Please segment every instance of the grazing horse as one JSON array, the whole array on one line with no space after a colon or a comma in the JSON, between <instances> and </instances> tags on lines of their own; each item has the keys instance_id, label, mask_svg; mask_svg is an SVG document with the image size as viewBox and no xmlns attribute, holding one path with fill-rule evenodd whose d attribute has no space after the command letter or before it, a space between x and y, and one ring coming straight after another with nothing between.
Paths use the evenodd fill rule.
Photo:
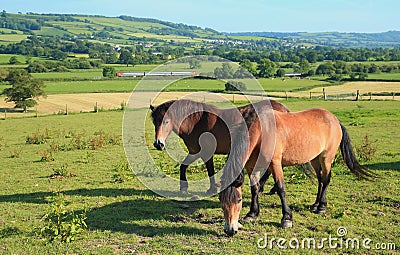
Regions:
<instances>
[{"instance_id":1,"label":"grazing horse","mask_svg":"<svg viewBox=\"0 0 400 255\"><path fill-rule=\"evenodd\" d=\"M343 158L349 170L359 178L368 179L376 176L367 169L359 164L354 154L348 133L345 128L332 113L323 109L310 109L298 112L280 112L269 109L262 109L257 112L259 116L248 126L248 130L238 129L232 139L232 150L224 168L221 180L221 191L219 197L224 213L225 223L224 232L230 236L234 235L241 225L238 221L240 211L242 207L242 185L244 180L243 167L245 167L250 178L256 176L256 168L267 168L272 173L275 183L275 187L280 198L282 206L281 228L292 227L292 213L286 201L284 180L282 167L291 166L305 163L310 161L318 179L318 190L315 202L312 206L312 212L321 213L325 212L327 204L326 193L331 177L331 166L339 146ZM259 213L258 192L252 195L250 211L244 219L249 219L257 217ZM272 146L262 144L273 142ZM274 114L264 114L269 111Z\"/></svg>"},{"instance_id":2,"label":"grazing horse","mask_svg":"<svg viewBox=\"0 0 400 255\"><path fill-rule=\"evenodd\" d=\"M233 118L237 115L250 123L250 119L254 118L253 104L242 106L237 108L225 109L220 109L211 105L184 99L182 100L175 100L164 103L156 107L150 105L152 119L155 127L155 134L154 147L159 150L165 149L165 142L171 131L175 132L184 141L189 153L180 165L180 192L187 192L188 186L186 175L187 167L197 159L201 158L205 164L207 169L210 182L210 187L206 193L212 195L217 193L217 187L214 176L214 171L213 154L228 154L231 148L231 136L227 122L233 122ZM266 100L255 103L254 105L261 106L283 112L289 112L289 110L285 105L273 100ZM203 149L214 149L212 148L202 148L202 138L204 143L210 147L214 146L215 151L209 152L207 156L199 152ZM260 181L262 187L270 173L267 171ZM201 136L207 133L211 133L214 137L206 136ZM270 193L274 193L273 188ZM211 140L215 139L213 144Z\"/></svg>"}]
</instances>

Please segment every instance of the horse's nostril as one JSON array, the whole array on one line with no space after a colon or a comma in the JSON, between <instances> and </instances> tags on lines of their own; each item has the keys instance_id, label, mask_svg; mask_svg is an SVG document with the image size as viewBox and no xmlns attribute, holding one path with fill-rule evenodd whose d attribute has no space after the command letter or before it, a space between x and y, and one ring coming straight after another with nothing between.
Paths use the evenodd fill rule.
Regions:
<instances>
[{"instance_id":1,"label":"horse's nostril","mask_svg":"<svg viewBox=\"0 0 400 255\"><path fill-rule=\"evenodd\" d=\"M153 146L158 150L163 150L165 147L165 145L161 142L159 140L155 140L157 141L154 141Z\"/></svg>"}]
</instances>

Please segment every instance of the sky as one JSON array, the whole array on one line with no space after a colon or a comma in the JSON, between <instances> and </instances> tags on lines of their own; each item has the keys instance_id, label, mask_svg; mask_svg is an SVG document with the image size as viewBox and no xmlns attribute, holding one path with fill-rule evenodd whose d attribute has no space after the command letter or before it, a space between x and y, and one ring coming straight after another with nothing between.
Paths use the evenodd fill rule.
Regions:
<instances>
[{"instance_id":1,"label":"sky","mask_svg":"<svg viewBox=\"0 0 400 255\"><path fill-rule=\"evenodd\" d=\"M137 17L155 18L161 20L212 28L222 32L363 32L367 33L384 32L391 30L400 30L400 0L394 0L253 0L131 0L120 0L116 1L104 0L0 0L0 9L12 13L25 12L44 13L59 13L101 15L113 17L121 15L127 15Z\"/></svg>"}]
</instances>

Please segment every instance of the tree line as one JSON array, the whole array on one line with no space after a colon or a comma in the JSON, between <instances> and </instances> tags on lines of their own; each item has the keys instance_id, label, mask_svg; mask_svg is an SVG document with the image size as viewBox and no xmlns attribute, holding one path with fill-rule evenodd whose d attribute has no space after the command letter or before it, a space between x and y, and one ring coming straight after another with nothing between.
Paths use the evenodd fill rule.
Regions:
<instances>
[{"instance_id":1,"label":"tree line","mask_svg":"<svg viewBox=\"0 0 400 255\"><path fill-rule=\"evenodd\" d=\"M280 62L287 62L300 63L304 59L311 63L326 61L342 61L349 62L356 61L360 62L373 61L400 61L400 48L334 48L317 46L312 48L290 48L280 47L275 49L270 45L266 45L257 41L248 44L236 45L224 44L210 45L206 44L191 51L187 50L187 47L194 46L189 43L180 45L173 42L163 44L160 42L153 42L151 47L146 47L146 41L142 38L138 44L115 49L114 45L98 43L90 41L68 38L68 41L57 37L43 37L31 36L26 40L6 45L0 45L0 53L25 55L28 56L43 57L58 60L65 60L70 53L79 54L88 54L92 58L99 58L105 64L119 63L118 55L123 51L130 53L135 56L134 63L143 64L153 64L163 62L169 59L177 58L188 55L207 55L218 56L236 62L240 62L246 59L259 63L263 59L268 59L275 63Z\"/></svg>"}]
</instances>

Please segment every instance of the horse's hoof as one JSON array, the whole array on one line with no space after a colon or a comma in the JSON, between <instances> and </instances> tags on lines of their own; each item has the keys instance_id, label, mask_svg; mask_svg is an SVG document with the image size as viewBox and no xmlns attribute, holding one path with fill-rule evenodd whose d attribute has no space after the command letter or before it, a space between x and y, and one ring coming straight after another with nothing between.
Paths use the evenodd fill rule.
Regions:
<instances>
[{"instance_id":1,"label":"horse's hoof","mask_svg":"<svg viewBox=\"0 0 400 255\"><path fill-rule=\"evenodd\" d=\"M311 206L311 211L315 213L318 211L318 205L320 204L314 204L312 205Z\"/></svg>"},{"instance_id":2,"label":"horse's hoof","mask_svg":"<svg viewBox=\"0 0 400 255\"><path fill-rule=\"evenodd\" d=\"M256 216L252 214L247 214L243 219L243 221L247 222L251 222L255 220L256 220L257 216Z\"/></svg>"},{"instance_id":3,"label":"horse's hoof","mask_svg":"<svg viewBox=\"0 0 400 255\"><path fill-rule=\"evenodd\" d=\"M293 224L293 221L289 220L282 220L281 223L281 228L292 228Z\"/></svg>"},{"instance_id":4,"label":"horse's hoof","mask_svg":"<svg viewBox=\"0 0 400 255\"><path fill-rule=\"evenodd\" d=\"M323 208L317 208L316 212L315 210L314 213L319 214L325 214L327 210L327 208L325 207Z\"/></svg>"}]
</instances>

